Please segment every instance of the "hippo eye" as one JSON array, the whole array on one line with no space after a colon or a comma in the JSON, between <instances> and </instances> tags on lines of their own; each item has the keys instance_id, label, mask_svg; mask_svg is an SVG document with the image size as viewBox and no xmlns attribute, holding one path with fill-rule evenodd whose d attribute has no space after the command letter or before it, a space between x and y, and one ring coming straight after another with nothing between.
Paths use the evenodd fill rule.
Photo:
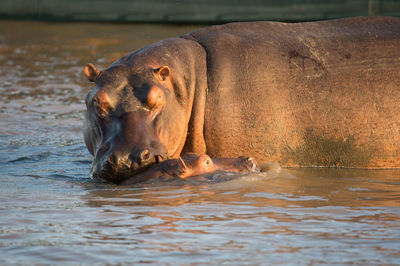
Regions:
<instances>
[{"instance_id":1,"label":"hippo eye","mask_svg":"<svg viewBox=\"0 0 400 266\"><path fill-rule=\"evenodd\" d=\"M149 92L147 100L147 104L150 109L151 107L151 109L162 105L164 101L163 93L161 89L156 87L152 87Z\"/></svg>"},{"instance_id":2,"label":"hippo eye","mask_svg":"<svg viewBox=\"0 0 400 266\"><path fill-rule=\"evenodd\" d=\"M103 103L99 102L95 97L93 100L93 107L95 111L95 112L100 118L104 118L109 114L111 110L111 106L107 103Z\"/></svg>"},{"instance_id":3,"label":"hippo eye","mask_svg":"<svg viewBox=\"0 0 400 266\"><path fill-rule=\"evenodd\" d=\"M212 164L212 162L210 158L208 158L204 160L203 165L206 167L210 167Z\"/></svg>"},{"instance_id":4,"label":"hippo eye","mask_svg":"<svg viewBox=\"0 0 400 266\"><path fill-rule=\"evenodd\" d=\"M163 98L162 100L162 96L161 94L157 96L156 99L152 99L152 100L148 102L148 106L151 108L156 107L154 106L159 106L162 102Z\"/></svg>"}]
</instances>

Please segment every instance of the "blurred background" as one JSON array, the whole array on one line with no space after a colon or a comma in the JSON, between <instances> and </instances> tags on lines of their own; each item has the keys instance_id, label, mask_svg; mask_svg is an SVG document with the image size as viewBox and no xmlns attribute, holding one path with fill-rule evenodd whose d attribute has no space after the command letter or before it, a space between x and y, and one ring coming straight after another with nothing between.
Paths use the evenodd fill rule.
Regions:
<instances>
[{"instance_id":1,"label":"blurred background","mask_svg":"<svg viewBox=\"0 0 400 266\"><path fill-rule=\"evenodd\" d=\"M111 1L107 0L23 0L1 0L0 5L0 18L14 18L69 21L123 22L170 23L189 23L212 24L236 21L269 20L292 21L304 21L329 19L343 17L373 15L400 16L400 0L249 0L245 1L235 0L118 0Z\"/></svg>"}]
</instances>

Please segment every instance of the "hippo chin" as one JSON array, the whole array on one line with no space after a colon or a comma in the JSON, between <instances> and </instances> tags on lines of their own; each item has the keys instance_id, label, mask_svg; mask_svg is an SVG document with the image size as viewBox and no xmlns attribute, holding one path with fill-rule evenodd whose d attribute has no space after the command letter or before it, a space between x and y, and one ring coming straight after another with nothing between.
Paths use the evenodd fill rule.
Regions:
<instances>
[{"instance_id":1,"label":"hippo chin","mask_svg":"<svg viewBox=\"0 0 400 266\"><path fill-rule=\"evenodd\" d=\"M165 160L178 157L186 152L201 154L207 153L212 157L237 157L243 154L251 154L261 164L267 161L274 161L283 166L385 167L400 167L400 74L400 19L391 17L357 17L330 21L299 23L260 22L234 23L206 28L175 38L167 39L145 47L120 58L109 67L101 71L91 64L86 65L84 72L87 78L96 85L88 94L86 100L87 109L84 126L84 138L88 149L94 156L91 176L105 179L112 182L120 182Z\"/></svg>"},{"instance_id":2,"label":"hippo chin","mask_svg":"<svg viewBox=\"0 0 400 266\"><path fill-rule=\"evenodd\" d=\"M133 184L163 177L189 178L195 176L213 173L217 171L226 172L238 172L243 173L258 172L260 171L256 162L253 158L249 157L229 158L215 158L211 159L207 154L197 155L192 153L188 153L177 159L169 159L157 164L153 167L122 181L121 184L124 185Z\"/></svg>"}]
</instances>

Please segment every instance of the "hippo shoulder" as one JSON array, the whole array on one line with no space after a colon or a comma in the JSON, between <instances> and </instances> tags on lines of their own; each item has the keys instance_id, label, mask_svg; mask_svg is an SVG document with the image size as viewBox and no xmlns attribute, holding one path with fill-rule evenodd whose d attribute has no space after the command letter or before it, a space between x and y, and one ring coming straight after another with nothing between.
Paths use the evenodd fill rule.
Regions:
<instances>
[{"instance_id":1,"label":"hippo shoulder","mask_svg":"<svg viewBox=\"0 0 400 266\"><path fill-rule=\"evenodd\" d=\"M136 65L147 65L151 64L158 65L162 64L169 65L176 63L177 64L182 64L181 59L184 58L187 60L195 61L197 58L201 58L204 51L197 41L187 38L177 37L173 37L175 38L170 38L159 41L132 52L120 58L111 65L130 65L133 63Z\"/></svg>"}]
</instances>

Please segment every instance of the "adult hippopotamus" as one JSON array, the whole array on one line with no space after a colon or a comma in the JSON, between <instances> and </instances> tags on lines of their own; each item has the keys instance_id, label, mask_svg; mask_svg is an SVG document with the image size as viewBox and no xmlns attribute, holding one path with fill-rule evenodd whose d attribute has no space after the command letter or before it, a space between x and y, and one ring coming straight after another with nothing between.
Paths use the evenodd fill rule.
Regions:
<instances>
[{"instance_id":1,"label":"adult hippopotamus","mask_svg":"<svg viewBox=\"0 0 400 266\"><path fill-rule=\"evenodd\" d=\"M122 182L123 185L134 184L163 177L171 178L175 177L180 178L187 178L217 172L215 171L243 173L258 172L260 171L254 159L250 157L246 158L245 157L233 158L215 158L211 159L207 154L197 155L192 153L188 153L177 159L169 159L159 163L153 167L143 172L136 174Z\"/></svg>"},{"instance_id":2,"label":"adult hippopotamus","mask_svg":"<svg viewBox=\"0 0 400 266\"><path fill-rule=\"evenodd\" d=\"M259 22L234 23L205 28L179 37L163 40L123 56L106 69L101 71L91 64L86 65L84 72L87 78L96 85L86 98L87 111L84 128L85 142L94 159L91 175L116 182L123 180L158 162L171 158L177 158L185 152L206 153L213 157L237 157L241 155L251 155L260 163L275 161L284 166L391 167L400 167L400 19L391 17L358 17L328 21L299 23Z\"/></svg>"}]
</instances>

